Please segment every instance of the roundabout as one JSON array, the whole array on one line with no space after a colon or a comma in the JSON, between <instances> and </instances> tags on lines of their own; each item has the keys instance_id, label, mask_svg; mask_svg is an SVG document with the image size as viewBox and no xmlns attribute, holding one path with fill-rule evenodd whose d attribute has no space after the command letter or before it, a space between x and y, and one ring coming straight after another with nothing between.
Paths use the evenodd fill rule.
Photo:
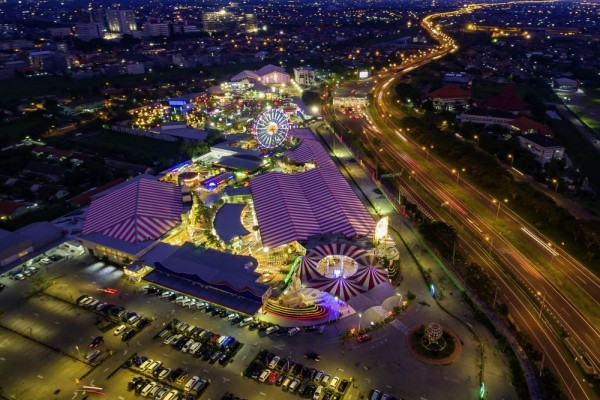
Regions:
<instances>
[{"instance_id":1,"label":"roundabout","mask_svg":"<svg viewBox=\"0 0 600 400\"><path fill-rule=\"evenodd\" d=\"M447 365L452 363L458 359L462 351L462 345L461 341L455 333L447 327L437 323L430 323L426 325L421 325L412 329L406 337L406 344L413 356L424 363L435 365Z\"/></svg>"}]
</instances>

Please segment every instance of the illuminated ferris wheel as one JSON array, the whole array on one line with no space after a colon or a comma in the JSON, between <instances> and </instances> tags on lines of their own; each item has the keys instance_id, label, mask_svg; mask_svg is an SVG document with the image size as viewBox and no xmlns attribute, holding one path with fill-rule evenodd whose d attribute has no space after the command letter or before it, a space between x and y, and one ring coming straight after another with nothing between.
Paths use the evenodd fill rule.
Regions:
<instances>
[{"instance_id":1,"label":"illuminated ferris wheel","mask_svg":"<svg viewBox=\"0 0 600 400\"><path fill-rule=\"evenodd\" d=\"M288 122L288 117L280 111L275 109L270 109L260 114L256 119L253 125L253 132L256 139L261 147L270 149L280 146L286 139L290 126Z\"/></svg>"}]
</instances>

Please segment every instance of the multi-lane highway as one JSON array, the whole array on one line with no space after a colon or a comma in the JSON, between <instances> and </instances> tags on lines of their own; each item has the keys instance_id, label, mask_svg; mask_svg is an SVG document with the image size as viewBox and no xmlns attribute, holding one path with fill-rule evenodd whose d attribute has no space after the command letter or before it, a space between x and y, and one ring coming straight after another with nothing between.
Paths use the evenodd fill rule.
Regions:
<instances>
[{"instance_id":1,"label":"multi-lane highway","mask_svg":"<svg viewBox=\"0 0 600 400\"><path fill-rule=\"evenodd\" d=\"M394 107L391 93L397 79L416 68L457 49L456 44L434 22L441 17L448 17L471 11L468 7L457 11L430 15L424 19L422 25L441 44L432 51L409 57L400 67L385 71L373 81L374 111L371 116L363 114L361 119L352 118L328 109L327 119L343 124L360 137L370 151L374 162L389 171L406 171L394 177L403 189L403 194L421 207L423 212L438 220L446 220L455 227L461 239L459 247L485 267L498 284L499 300L509 304L510 314L521 330L527 333L544 355L544 361L560 378L569 397L579 399L593 399L596 395L585 382L572 357L565 349L556 330L557 325L575 339L593 362L600 366L597 305L600 298L600 281L591 272L513 212L503 203L503 199L494 199L465 181L459 170L446 164L411 139L409 132L403 132L399 125L398 110ZM547 267L550 263L556 275L548 276ZM575 304L584 304L585 315ZM572 295L580 295L573 302Z\"/></svg>"}]
</instances>

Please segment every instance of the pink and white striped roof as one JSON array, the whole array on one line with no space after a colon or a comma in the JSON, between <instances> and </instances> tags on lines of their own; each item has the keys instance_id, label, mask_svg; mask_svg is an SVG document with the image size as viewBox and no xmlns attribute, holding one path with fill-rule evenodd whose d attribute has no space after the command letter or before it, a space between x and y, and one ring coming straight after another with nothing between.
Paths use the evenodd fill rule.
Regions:
<instances>
[{"instance_id":1,"label":"pink and white striped roof","mask_svg":"<svg viewBox=\"0 0 600 400\"><path fill-rule=\"evenodd\" d=\"M298 174L286 174L279 172L273 172L260 175L251 179L251 189L263 245L271 248L296 240L305 240L316 234L341 233L347 237L370 236L374 230L375 224L371 216L338 169L334 168L317 168Z\"/></svg>"},{"instance_id":2,"label":"pink and white striped roof","mask_svg":"<svg viewBox=\"0 0 600 400\"><path fill-rule=\"evenodd\" d=\"M88 212L82 234L98 233L118 239L133 243L137 243L149 240L155 240L181 222L182 202L180 191L178 187L172 184L148 179L139 179L122 188L93 201Z\"/></svg>"},{"instance_id":3,"label":"pink and white striped roof","mask_svg":"<svg viewBox=\"0 0 600 400\"><path fill-rule=\"evenodd\" d=\"M284 153L286 157L299 164L313 163L320 167L331 167L335 168L335 164L321 144L315 140L305 139L295 148Z\"/></svg>"}]
</instances>

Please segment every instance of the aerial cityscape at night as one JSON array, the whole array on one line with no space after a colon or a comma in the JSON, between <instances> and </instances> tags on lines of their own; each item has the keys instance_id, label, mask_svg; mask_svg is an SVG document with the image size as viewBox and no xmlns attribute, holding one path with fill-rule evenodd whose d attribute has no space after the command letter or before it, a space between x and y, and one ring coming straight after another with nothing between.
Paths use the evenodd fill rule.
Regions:
<instances>
[{"instance_id":1,"label":"aerial cityscape at night","mask_svg":"<svg viewBox=\"0 0 600 400\"><path fill-rule=\"evenodd\" d=\"M205 400L484 400L600 400L600 2L596 0L511 0L460 2L454 0L210 1L0 0L0 400L110 399Z\"/></svg>"}]
</instances>

